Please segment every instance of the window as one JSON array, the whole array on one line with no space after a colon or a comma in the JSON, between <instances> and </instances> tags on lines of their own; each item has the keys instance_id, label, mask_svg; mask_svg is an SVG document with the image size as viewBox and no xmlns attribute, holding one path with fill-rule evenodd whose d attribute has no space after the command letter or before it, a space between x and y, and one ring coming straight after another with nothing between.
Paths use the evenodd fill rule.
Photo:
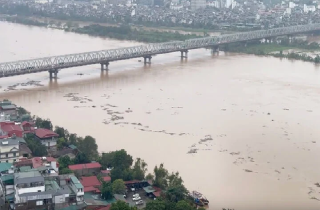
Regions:
<instances>
[{"instance_id":1,"label":"window","mask_svg":"<svg viewBox=\"0 0 320 210\"><path fill-rule=\"evenodd\" d=\"M8 163L8 160L6 160L6 163Z\"/></svg>"},{"instance_id":2,"label":"window","mask_svg":"<svg viewBox=\"0 0 320 210\"><path fill-rule=\"evenodd\" d=\"M36 201L36 205L39 206L43 205L43 201L41 199L40 201Z\"/></svg>"},{"instance_id":3,"label":"window","mask_svg":"<svg viewBox=\"0 0 320 210\"><path fill-rule=\"evenodd\" d=\"M16 162L16 159L12 160L15 162Z\"/></svg>"},{"instance_id":4,"label":"window","mask_svg":"<svg viewBox=\"0 0 320 210\"><path fill-rule=\"evenodd\" d=\"M16 157L16 153L13 153L14 157Z\"/></svg>"},{"instance_id":5,"label":"window","mask_svg":"<svg viewBox=\"0 0 320 210\"><path fill-rule=\"evenodd\" d=\"M6 158L8 158L8 154L6 154Z\"/></svg>"}]
</instances>

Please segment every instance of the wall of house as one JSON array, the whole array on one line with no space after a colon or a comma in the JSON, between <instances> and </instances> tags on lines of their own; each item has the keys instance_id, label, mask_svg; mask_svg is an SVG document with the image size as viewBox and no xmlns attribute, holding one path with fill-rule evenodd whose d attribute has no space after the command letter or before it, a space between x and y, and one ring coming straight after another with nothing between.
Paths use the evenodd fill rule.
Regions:
<instances>
[{"instance_id":1,"label":"wall of house","mask_svg":"<svg viewBox=\"0 0 320 210\"><path fill-rule=\"evenodd\" d=\"M14 161L14 159L18 159L19 157L19 144L15 145L11 145L5 146L1 145L0 148L0 161L2 162L6 162L13 163Z\"/></svg>"},{"instance_id":2,"label":"wall of house","mask_svg":"<svg viewBox=\"0 0 320 210\"><path fill-rule=\"evenodd\" d=\"M25 193L38 192L40 191L43 192L45 191L45 186L37 186L37 187L21 188L16 188L16 194L20 195L21 194Z\"/></svg>"},{"instance_id":3,"label":"wall of house","mask_svg":"<svg viewBox=\"0 0 320 210\"><path fill-rule=\"evenodd\" d=\"M56 146L57 142L56 144L57 140L56 139L52 140L53 139L49 139L47 140L40 140L42 144L46 146L47 147L51 146L50 147Z\"/></svg>"}]
</instances>

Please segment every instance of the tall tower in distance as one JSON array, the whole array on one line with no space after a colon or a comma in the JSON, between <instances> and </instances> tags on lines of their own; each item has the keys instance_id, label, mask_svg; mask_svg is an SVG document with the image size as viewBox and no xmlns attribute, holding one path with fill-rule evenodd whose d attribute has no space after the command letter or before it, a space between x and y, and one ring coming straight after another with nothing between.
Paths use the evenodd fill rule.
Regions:
<instances>
[{"instance_id":1,"label":"tall tower in distance","mask_svg":"<svg viewBox=\"0 0 320 210\"><path fill-rule=\"evenodd\" d=\"M191 0L191 9L194 10L201 8L205 8L206 6L206 0Z\"/></svg>"}]
</instances>

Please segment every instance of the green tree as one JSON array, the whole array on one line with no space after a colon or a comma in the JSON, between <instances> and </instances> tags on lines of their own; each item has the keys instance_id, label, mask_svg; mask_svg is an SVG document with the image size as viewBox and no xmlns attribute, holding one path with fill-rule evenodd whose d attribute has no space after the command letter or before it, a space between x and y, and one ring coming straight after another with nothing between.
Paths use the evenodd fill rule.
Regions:
<instances>
[{"instance_id":1,"label":"green tree","mask_svg":"<svg viewBox=\"0 0 320 210\"><path fill-rule=\"evenodd\" d=\"M120 194L125 193L125 191L126 187L124 181L122 179L119 179L115 180L112 184L112 192L115 194Z\"/></svg>"},{"instance_id":2,"label":"green tree","mask_svg":"<svg viewBox=\"0 0 320 210\"><path fill-rule=\"evenodd\" d=\"M108 183L103 181L102 183L101 192L101 197L106 200L112 199L113 197L113 191L111 183L109 181Z\"/></svg>"},{"instance_id":3,"label":"green tree","mask_svg":"<svg viewBox=\"0 0 320 210\"><path fill-rule=\"evenodd\" d=\"M43 128L47 129L52 130L53 127L51 121L48 119L44 119L37 117L35 121L35 125L39 128Z\"/></svg>"},{"instance_id":4,"label":"green tree","mask_svg":"<svg viewBox=\"0 0 320 210\"><path fill-rule=\"evenodd\" d=\"M178 210L193 210L194 208L188 203L184 200L180 200L182 201L177 202L175 209Z\"/></svg>"},{"instance_id":5,"label":"green tree","mask_svg":"<svg viewBox=\"0 0 320 210\"><path fill-rule=\"evenodd\" d=\"M153 180L154 178L154 176L150 173L146 176L146 180Z\"/></svg>"},{"instance_id":6,"label":"green tree","mask_svg":"<svg viewBox=\"0 0 320 210\"><path fill-rule=\"evenodd\" d=\"M154 185L154 186L159 187L162 189L166 189L168 185L167 179L166 179L168 175L168 173L167 169L164 168L164 164L160 164L159 168L157 165L154 169L154 177L155 177L153 181Z\"/></svg>"},{"instance_id":7,"label":"green tree","mask_svg":"<svg viewBox=\"0 0 320 210\"><path fill-rule=\"evenodd\" d=\"M58 134L60 138L63 138L67 140L69 136L69 134L68 130L64 129L63 127L55 126L55 128L54 132Z\"/></svg>"},{"instance_id":8,"label":"green tree","mask_svg":"<svg viewBox=\"0 0 320 210\"><path fill-rule=\"evenodd\" d=\"M133 162L132 156L130 156L123 148L122 150L116 151L115 150L113 160L112 162L112 166L115 167L123 169L123 170L126 169L130 168Z\"/></svg>"},{"instance_id":9,"label":"green tree","mask_svg":"<svg viewBox=\"0 0 320 210\"><path fill-rule=\"evenodd\" d=\"M69 135L68 143L69 142L71 144L75 145L76 147L77 143L77 135L72 133L72 134Z\"/></svg>"},{"instance_id":10,"label":"green tree","mask_svg":"<svg viewBox=\"0 0 320 210\"><path fill-rule=\"evenodd\" d=\"M84 139L80 138L78 138L78 149L86 155L89 159L90 160L96 160L98 157L98 150L97 152L98 147L94 138L90 136L86 136Z\"/></svg>"},{"instance_id":11,"label":"green tree","mask_svg":"<svg viewBox=\"0 0 320 210\"><path fill-rule=\"evenodd\" d=\"M118 200L117 202L113 203L112 204L110 208L110 210L137 210L137 207L131 207L126 203L122 201Z\"/></svg>"},{"instance_id":12,"label":"green tree","mask_svg":"<svg viewBox=\"0 0 320 210\"><path fill-rule=\"evenodd\" d=\"M137 158L134 164L133 171L133 178L139 180L144 180L146 172L147 172L147 164L144 162L145 161L139 158Z\"/></svg>"},{"instance_id":13,"label":"green tree","mask_svg":"<svg viewBox=\"0 0 320 210\"><path fill-rule=\"evenodd\" d=\"M27 110L22 107L18 107L18 113L21 117L21 115L29 114Z\"/></svg>"},{"instance_id":14,"label":"green tree","mask_svg":"<svg viewBox=\"0 0 320 210\"><path fill-rule=\"evenodd\" d=\"M67 147L67 143L65 139L66 138L58 138L57 143L57 149L60 150L64 148L66 145Z\"/></svg>"},{"instance_id":15,"label":"green tree","mask_svg":"<svg viewBox=\"0 0 320 210\"><path fill-rule=\"evenodd\" d=\"M68 168L64 168L61 170L59 170L59 174L70 174L74 172Z\"/></svg>"},{"instance_id":16,"label":"green tree","mask_svg":"<svg viewBox=\"0 0 320 210\"><path fill-rule=\"evenodd\" d=\"M188 192L188 191L184 185L183 186L183 181L178 172L174 173L172 173L167 177L168 181L168 187L166 192L165 195L167 199L173 202L177 202L186 199Z\"/></svg>"},{"instance_id":17,"label":"green tree","mask_svg":"<svg viewBox=\"0 0 320 210\"><path fill-rule=\"evenodd\" d=\"M152 200L154 201L147 202L146 205L145 210L166 210L166 205L164 201L160 200Z\"/></svg>"},{"instance_id":18,"label":"green tree","mask_svg":"<svg viewBox=\"0 0 320 210\"><path fill-rule=\"evenodd\" d=\"M60 157L58 160L59 164L59 169L60 171L65 168L68 168L68 166L74 164L74 163L70 158L69 156L62 156L64 157Z\"/></svg>"},{"instance_id":19,"label":"green tree","mask_svg":"<svg viewBox=\"0 0 320 210\"><path fill-rule=\"evenodd\" d=\"M81 152L79 153L78 153L74 159L74 164L79 164L90 163L90 161L86 154Z\"/></svg>"},{"instance_id":20,"label":"green tree","mask_svg":"<svg viewBox=\"0 0 320 210\"><path fill-rule=\"evenodd\" d=\"M31 151L33 156L38 157L48 156L47 155L47 150L46 146L42 144L38 139L37 141L34 137L34 134L28 134L25 139L27 144L27 145Z\"/></svg>"},{"instance_id":21,"label":"green tree","mask_svg":"<svg viewBox=\"0 0 320 210\"><path fill-rule=\"evenodd\" d=\"M100 160L100 164L101 164L103 168L107 168L107 167L109 168L113 166L113 161L115 152L114 154L114 152L111 152L107 153L103 153Z\"/></svg>"}]
</instances>

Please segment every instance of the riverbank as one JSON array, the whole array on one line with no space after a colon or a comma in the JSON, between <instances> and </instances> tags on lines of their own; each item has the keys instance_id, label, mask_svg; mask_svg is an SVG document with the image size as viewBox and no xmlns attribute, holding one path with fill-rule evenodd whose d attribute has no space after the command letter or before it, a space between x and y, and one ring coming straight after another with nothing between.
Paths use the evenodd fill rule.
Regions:
<instances>
[{"instance_id":1,"label":"riverbank","mask_svg":"<svg viewBox=\"0 0 320 210\"><path fill-rule=\"evenodd\" d=\"M235 52L240 53L251 54L261 56L270 56L280 58L284 58L298 60L306 61L307 62L320 63L320 45L316 42L308 43L307 41L299 40L294 40L290 42L286 39L279 39L278 43L263 43L255 41L250 42L246 43L234 43L223 46L222 49L227 52Z\"/></svg>"},{"instance_id":2,"label":"riverbank","mask_svg":"<svg viewBox=\"0 0 320 210\"><path fill-rule=\"evenodd\" d=\"M69 21L64 23L55 21L44 22L34 19L26 17L14 16L6 17L3 19L9 22L42 27L53 28L63 30L67 32L72 32L82 34L88 34L86 35L105 37L121 40L132 40L140 42L151 43L157 43L173 41L183 41L187 39L195 38L199 38L203 36L201 36L194 34L183 34L176 32L171 32L151 30L137 29L128 25L112 26L105 26L98 24L93 24L81 26L77 23L74 23Z\"/></svg>"}]
</instances>

